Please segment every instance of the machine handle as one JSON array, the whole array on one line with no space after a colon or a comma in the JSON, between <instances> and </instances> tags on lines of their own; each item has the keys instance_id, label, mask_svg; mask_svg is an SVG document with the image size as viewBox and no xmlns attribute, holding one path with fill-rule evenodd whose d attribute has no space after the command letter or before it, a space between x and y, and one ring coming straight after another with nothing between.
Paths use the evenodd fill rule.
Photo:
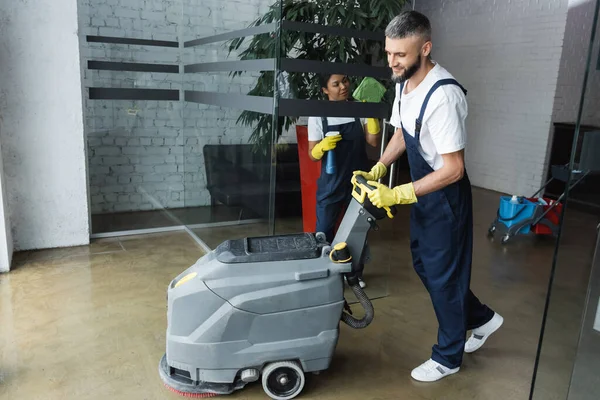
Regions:
<instances>
[{"instance_id":1,"label":"machine handle","mask_svg":"<svg viewBox=\"0 0 600 400\"><path fill-rule=\"evenodd\" d=\"M361 175L353 175L352 179L353 187L352 195L359 203L364 205L368 199L367 194L377 188L371 185L370 185L365 177ZM391 219L396 215L397 211L395 206L390 207L386 206L382 208L386 211L387 216Z\"/></svg>"},{"instance_id":2,"label":"machine handle","mask_svg":"<svg viewBox=\"0 0 600 400\"><path fill-rule=\"evenodd\" d=\"M364 176L360 175L355 175L356 179L357 186L359 187L363 186L368 189L369 189L369 192L374 190L377 188L374 186L369 184L367 180Z\"/></svg>"}]
</instances>

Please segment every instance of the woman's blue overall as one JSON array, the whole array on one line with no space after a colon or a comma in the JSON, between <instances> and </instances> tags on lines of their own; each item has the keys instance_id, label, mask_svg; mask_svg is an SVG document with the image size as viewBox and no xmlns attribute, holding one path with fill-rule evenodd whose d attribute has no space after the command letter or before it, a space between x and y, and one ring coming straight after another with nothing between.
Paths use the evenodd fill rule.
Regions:
<instances>
[{"instance_id":1,"label":"woman's blue overall","mask_svg":"<svg viewBox=\"0 0 600 400\"><path fill-rule=\"evenodd\" d=\"M352 186L351 180L353 171L366 169L367 165L366 144L364 129L359 118L352 123L346 123L339 125L328 125L327 118L322 118L323 132L324 137L330 131L339 131L342 137L334 150L337 170L335 174L327 174L326 169L327 152L322 160L320 176L317 183L316 206L316 231L325 233L328 241L333 242L335 226L342 212L351 200Z\"/></svg>"},{"instance_id":2,"label":"woman's blue overall","mask_svg":"<svg viewBox=\"0 0 600 400\"><path fill-rule=\"evenodd\" d=\"M414 267L430 295L439 324L438 343L433 346L432 355L433 360L451 369L458 367L462 362L467 331L481 326L491 320L494 314L492 310L480 302L470 289L473 240L473 217L471 185L465 170L464 176L461 180L442 189L420 197L412 207L410 219L411 249ZM422 105L419 117L415 123L415 136L410 135L402 123L402 130L406 146L412 181L416 181L433 172L432 168L419 152L420 131L425 111L431 94L442 85L451 84L457 85L467 94L460 84L452 79L444 79L436 82L427 95ZM404 85L400 85L403 94Z\"/></svg>"}]
</instances>

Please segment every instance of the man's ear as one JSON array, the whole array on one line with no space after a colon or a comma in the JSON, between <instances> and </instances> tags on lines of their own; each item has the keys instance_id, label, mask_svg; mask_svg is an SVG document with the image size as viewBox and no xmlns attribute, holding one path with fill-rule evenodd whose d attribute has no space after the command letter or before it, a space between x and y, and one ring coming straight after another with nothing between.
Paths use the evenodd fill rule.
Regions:
<instances>
[{"instance_id":1,"label":"man's ear","mask_svg":"<svg viewBox=\"0 0 600 400\"><path fill-rule=\"evenodd\" d=\"M428 57L431 53L432 47L432 42L430 41L428 41L423 45L422 50L422 54L424 57Z\"/></svg>"}]
</instances>

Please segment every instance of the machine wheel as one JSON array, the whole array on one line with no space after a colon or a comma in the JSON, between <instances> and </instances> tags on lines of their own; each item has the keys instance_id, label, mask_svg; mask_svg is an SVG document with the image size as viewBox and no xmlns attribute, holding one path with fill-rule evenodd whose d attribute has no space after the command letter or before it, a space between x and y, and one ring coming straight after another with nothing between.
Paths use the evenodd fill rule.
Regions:
<instances>
[{"instance_id":1,"label":"machine wheel","mask_svg":"<svg viewBox=\"0 0 600 400\"><path fill-rule=\"evenodd\" d=\"M506 244L509 240L510 239L510 235L509 234L505 234L502 238L501 242L502 244Z\"/></svg>"},{"instance_id":2,"label":"machine wheel","mask_svg":"<svg viewBox=\"0 0 600 400\"><path fill-rule=\"evenodd\" d=\"M297 362L284 361L282 362L277 362L267 365L263 372L262 381L263 389L268 396L275 400L289 400L294 398L302 391L305 384L305 378L303 370Z\"/></svg>"},{"instance_id":3,"label":"machine wheel","mask_svg":"<svg viewBox=\"0 0 600 400\"><path fill-rule=\"evenodd\" d=\"M491 238L493 236L496 230L496 225L494 224L492 224L488 230L488 234Z\"/></svg>"},{"instance_id":4,"label":"machine wheel","mask_svg":"<svg viewBox=\"0 0 600 400\"><path fill-rule=\"evenodd\" d=\"M326 237L325 233L321 232L317 232L315 235L315 238L321 243L325 243L326 241Z\"/></svg>"}]
</instances>

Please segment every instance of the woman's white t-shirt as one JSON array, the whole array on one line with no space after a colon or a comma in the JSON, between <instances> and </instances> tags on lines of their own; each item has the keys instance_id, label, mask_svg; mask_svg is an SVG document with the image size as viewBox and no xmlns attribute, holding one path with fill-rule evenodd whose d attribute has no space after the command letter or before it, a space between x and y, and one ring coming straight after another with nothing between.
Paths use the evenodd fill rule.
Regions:
<instances>
[{"instance_id":1,"label":"woman's white t-shirt","mask_svg":"<svg viewBox=\"0 0 600 400\"><path fill-rule=\"evenodd\" d=\"M423 119L420 134L420 153L433 170L437 170L443 166L443 160L441 155L465 149L467 138L465 122L468 114L468 109L465 95L459 86L451 84L439 87L430 98ZM414 137L415 127L415 122L420 113L422 105L428 92L435 83L441 79L454 78L449 72L437 63L419 85L406 95L406 85L404 93L400 94L400 84L396 84L396 96L393 107L390 123L397 128L401 127L400 120L408 133ZM398 108L398 102L401 98L400 111Z\"/></svg>"},{"instance_id":2,"label":"woman's white t-shirt","mask_svg":"<svg viewBox=\"0 0 600 400\"><path fill-rule=\"evenodd\" d=\"M324 136L321 117L309 117L308 122L308 141L318 141L323 140ZM327 123L330 127L336 125L350 124L355 122L355 118L349 117L327 117ZM360 118L361 124L364 126L366 122L364 118Z\"/></svg>"}]
</instances>

